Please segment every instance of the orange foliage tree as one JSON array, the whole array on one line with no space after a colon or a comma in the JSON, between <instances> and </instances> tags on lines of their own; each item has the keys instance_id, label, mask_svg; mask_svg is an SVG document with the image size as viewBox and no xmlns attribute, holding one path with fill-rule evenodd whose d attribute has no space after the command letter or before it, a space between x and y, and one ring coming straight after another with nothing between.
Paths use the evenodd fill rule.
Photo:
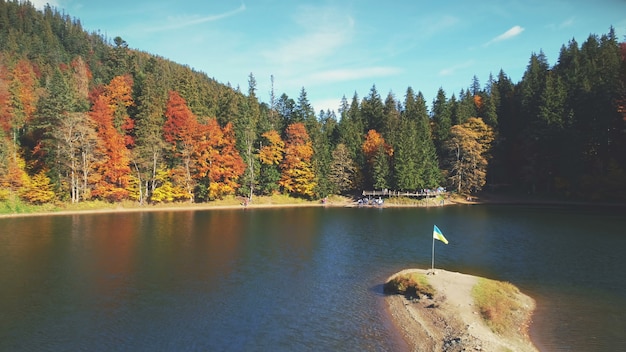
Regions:
<instances>
[{"instance_id":1,"label":"orange foliage tree","mask_svg":"<svg viewBox=\"0 0 626 352\"><path fill-rule=\"evenodd\" d=\"M96 129L101 142L101 151L104 157L95 167L93 196L111 201L118 201L129 198L128 187L131 179L130 158L130 152L127 146L131 143L131 139L127 134L132 128L132 121L128 116L126 108L134 103L130 94L132 87L132 80L125 76L114 77L109 85L105 87L103 92L96 95L89 115L96 124Z\"/></svg>"},{"instance_id":2,"label":"orange foliage tree","mask_svg":"<svg viewBox=\"0 0 626 352\"><path fill-rule=\"evenodd\" d=\"M393 154L393 148L388 144L386 142L380 133L373 129L368 131L363 144L362 149L367 162L368 169L366 175L369 184L375 188L385 188L387 187L390 170L389 159Z\"/></svg>"},{"instance_id":3,"label":"orange foliage tree","mask_svg":"<svg viewBox=\"0 0 626 352\"><path fill-rule=\"evenodd\" d=\"M195 182L192 176L192 169L193 155L198 136L199 123L196 118L187 105L186 101L176 91L170 91L165 114L166 120L163 129L164 137L165 141L171 145L171 149L179 160L180 164L174 168L178 180L182 181L182 186L187 191L190 202L194 202L194 192Z\"/></svg>"},{"instance_id":4,"label":"orange foliage tree","mask_svg":"<svg viewBox=\"0 0 626 352\"><path fill-rule=\"evenodd\" d=\"M232 123L228 123L222 130L219 125L216 119L209 119L208 123L198 130L204 132L200 139L201 141L198 145L195 154L197 158L196 178L206 178L208 182L208 198L211 199L221 198L226 195L233 195L239 186L238 180L245 170L245 163L236 148Z\"/></svg>"},{"instance_id":5,"label":"orange foliage tree","mask_svg":"<svg viewBox=\"0 0 626 352\"><path fill-rule=\"evenodd\" d=\"M12 74L12 78L9 89L11 94L10 110L11 120L10 125L13 131L13 137L14 143L16 143L18 131L23 128L25 124L31 120L36 109L36 100L37 80L31 64L26 60L20 60L13 69Z\"/></svg>"},{"instance_id":6,"label":"orange foliage tree","mask_svg":"<svg viewBox=\"0 0 626 352\"><path fill-rule=\"evenodd\" d=\"M224 128L220 127L216 119L208 119L206 124L199 123L196 117L189 108L185 100L176 92L170 92L165 115L167 119L164 125L164 138L171 146L180 161L176 174L184 180L184 185L188 192L190 201L194 202L194 190L196 186L206 187L209 199L221 198L226 195L234 194L239 185L238 180L245 170L245 165L235 146L235 139L232 124L228 123Z\"/></svg>"},{"instance_id":7,"label":"orange foliage tree","mask_svg":"<svg viewBox=\"0 0 626 352\"><path fill-rule=\"evenodd\" d=\"M386 143L382 135L375 130L369 130L367 134L364 142L362 146L362 149L367 161L372 164L374 157L380 152L378 151L382 149L387 155L391 156L393 153L393 149L390 145Z\"/></svg>"},{"instance_id":8,"label":"orange foliage tree","mask_svg":"<svg viewBox=\"0 0 626 352\"><path fill-rule=\"evenodd\" d=\"M286 129L285 154L282 162L280 166L282 172L279 184L283 189L289 193L309 197L313 197L316 184L316 179L311 160L314 153L311 140L303 123L295 123L290 125Z\"/></svg>"}]
</instances>

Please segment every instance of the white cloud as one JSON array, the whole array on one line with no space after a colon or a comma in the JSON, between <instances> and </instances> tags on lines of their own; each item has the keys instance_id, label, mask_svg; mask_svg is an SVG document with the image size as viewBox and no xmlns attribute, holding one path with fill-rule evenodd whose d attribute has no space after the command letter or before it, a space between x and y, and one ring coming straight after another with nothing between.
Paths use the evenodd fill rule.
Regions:
<instances>
[{"instance_id":1,"label":"white cloud","mask_svg":"<svg viewBox=\"0 0 626 352\"><path fill-rule=\"evenodd\" d=\"M521 34L521 33L526 29L518 25L516 25L511 28L502 34L492 39L483 45L486 47L494 43L510 39L515 37Z\"/></svg>"},{"instance_id":2,"label":"white cloud","mask_svg":"<svg viewBox=\"0 0 626 352\"><path fill-rule=\"evenodd\" d=\"M574 17L570 18L558 25L559 29L567 28L573 26L574 22Z\"/></svg>"},{"instance_id":3,"label":"white cloud","mask_svg":"<svg viewBox=\"0 0 626 352\"><path fill-rule=\"evenodd\" d=\"M402 71L398 68L392 67L365 67L367 68L351 69L341 69L329 70L315 73L311 75L311 81L315 81L319 83L330 83L334 82L354 80L377 77L383 77L395 75Z\"/></svg>"},{"instance_id":4,"label":"white cloud","mask_svg":"<svg viewBox=\"0 0 626 352\"><path fill-rule=\"evenodd\" d=\"M352 18L332 8L316 8L308 6L300 8L294 21L301 28L302 32L278 43L276 47L263 51L262 54L270 63L280 65L288 65L293 64L300 65L312 63L317 63L321 60L332 56L335 52L349 43L353 35L354 22Z\"/></svg>"},{"instance_id":5,"label":"white cloud","mask_svg":"<svg viewBox=\"0 0 626 352\"><path fill-rule=\"evenodd\" d=\"M458 70L468 68L474 65L474 60L470 60L465 62L445 68L439 71L439 75L442 76L448 76L452 75Z\"/></svg>"},{"instance_id":6,"label":"white cloud","mask_svg":"<svg viewBox=\"0 0 626 352\"><path fill-rule=\"evenodd\" d=\"M196 16L188 17L172 17L168 18L168 24L158 27L150 28L146 31L152 32L169 30L181 28L200 24L219 20L236 15L246 10L246 7L243 3L241 6L233 10L226 12L218 14L201 17Z\"/></svg>"},{"instance_id":7,"label":"white cloud","mask_svg":"<svg viewBox=\"0 0 626 352\"><path fill-rule=\"evenodd\" d=\"M439 18L435 18L427 17L422 20L420 28L418 32L420 36L427 38L432 37L455 26L460 22L459 18L449 15L445 15Z\"/></svg>"}]
</instances>

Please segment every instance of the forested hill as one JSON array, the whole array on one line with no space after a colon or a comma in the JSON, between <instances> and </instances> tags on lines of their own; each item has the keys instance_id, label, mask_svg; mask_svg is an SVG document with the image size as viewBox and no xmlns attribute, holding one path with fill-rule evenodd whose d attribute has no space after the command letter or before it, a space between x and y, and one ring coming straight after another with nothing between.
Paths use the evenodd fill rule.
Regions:
<instances>
[{"instance_id":1,"label":"forested hill","mask_svg":"<svg viewBox=\"0 0 626 352\"><path fill-rule=\"evenodd\" d=\"M466 195L488 189L580 199L626 201L626 46L618 41L609 23L607 35L591 35L580 45L573 39L562 47L557 63L551 67L542 52L531 54L524 77L516 84L502 71L490 77L483 87L475 76L467 90L450 94L440 89L430 108L421 93L409 86L400 99L391 92L383 99L374 86L361 100L356 94L349 100L344 97L339 111L314 112L303 87L297 100L272 92L264 104L257 97L255 78L251 72L245 93L192 69L152 54L130 49L121 37L110 39L84 30L79 20L48 6L41 12L28 3L0 0L0 201L17 198L30 203L135 200L139 202L207 201L232 195L245 196L280 193L315 199L332 194L359 193L364 189L418 190L443 186Z\"/></svg>"}]
</instances>

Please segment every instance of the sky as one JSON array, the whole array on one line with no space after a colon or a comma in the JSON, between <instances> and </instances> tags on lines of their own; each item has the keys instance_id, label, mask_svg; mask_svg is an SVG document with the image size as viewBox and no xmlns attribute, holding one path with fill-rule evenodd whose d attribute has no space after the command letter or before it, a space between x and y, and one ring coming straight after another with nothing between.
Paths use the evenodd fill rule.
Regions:
<instances>
[{"instance_id":1,"label":"sky","mask_svg":"<svg viewBox=\"0 0 626 352\"><path fill-rule=\"evenodd\" d=\"M40 9L47 3L81 22L85 31L101 33L111 40L118 36L125 40L130 48L152 53L203 72L220 82L248 92L248 77L253 74L257 84L257 95L261 101L269 102L273 75L275 96L285 93L296 102L303 87L316 112L327 109L337 111L343 96L350 102L355 93L361 98L368 96L373 85L384 101L389 92L402 102L408 87L423 94L430 108L439 88L443 88L448 97L470 87L475 75L483 88L491 73L496 77L501 69L516 83L521 80L532 53L544 52L550 65L557 63L560 47L574 38L580 46L590 34L603 35L613 26L619 41L626 41L626 0L527 0L431 1L417 0L397 1L347 0L343 1L247 0L184 0L170 1L148 0L29 0Z\"/></svg>"}]
</instances>

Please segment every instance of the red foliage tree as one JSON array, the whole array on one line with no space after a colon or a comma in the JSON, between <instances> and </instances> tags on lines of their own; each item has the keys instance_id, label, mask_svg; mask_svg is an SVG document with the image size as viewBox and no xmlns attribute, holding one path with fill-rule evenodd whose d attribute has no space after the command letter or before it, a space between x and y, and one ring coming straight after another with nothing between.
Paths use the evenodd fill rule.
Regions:
<instances>
[{"instance_id":1,"label":"red foliage tree","mask_svg":"<svg viewBox=\"0 0 626 352\"><path fill-rule=\"evenodd\" d=\"M183 171L183 185L189 194L190 201L194 202L193 191L195 186L195 182L192 176L192 169L194 161L193 156L195 150L195 146L202 129L196 118L187 105L186 101L176 91L170 91L165 114L166 120L163 128L164 138L167 143L170 143L175 154L180 160Z\"/></svg>"}]
</instances>

